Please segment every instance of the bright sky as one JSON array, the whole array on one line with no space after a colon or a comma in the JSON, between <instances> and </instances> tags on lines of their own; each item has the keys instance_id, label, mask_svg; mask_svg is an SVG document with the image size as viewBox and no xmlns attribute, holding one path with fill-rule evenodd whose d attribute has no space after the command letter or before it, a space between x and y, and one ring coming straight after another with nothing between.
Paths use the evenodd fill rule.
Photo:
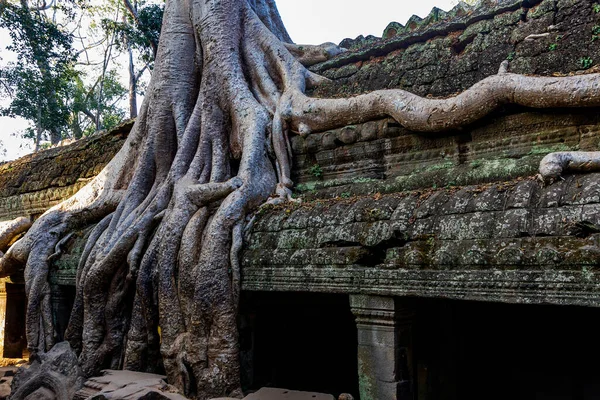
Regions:
<instances>
[{"instance_id":1,"label":"bright sky","mask_svg":"<svg viewBox=\"0 0 600 400\"><path fill-rule=\"evenodd\" d=\"M368 35L381 36L383 31L389 22L396 21L404 24L414 14L425 17L434 6L448 11L456 1L452 0L422 0L418 1L394 0L277 0L278 8L292 39L298 44L319 44L325 42L331 42L338 43L345 38L354 38L360 35ZM0 155L0 160L11 160L22 156L32 151L31 144L14 135L28 126L27 121L0 117L0 139L7 150L6 156ZM12 56L2 49L8 39L6 33L0 31L0 56L4 62L11 60ZM7 100L0 98L0 103Z\"/></svg>"}]
</instances>

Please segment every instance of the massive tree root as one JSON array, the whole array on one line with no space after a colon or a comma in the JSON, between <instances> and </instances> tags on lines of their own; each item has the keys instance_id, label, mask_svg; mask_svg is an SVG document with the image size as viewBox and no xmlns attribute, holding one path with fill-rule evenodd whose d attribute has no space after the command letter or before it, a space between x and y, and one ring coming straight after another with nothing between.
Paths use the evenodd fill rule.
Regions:
<instances>
[{"instance_id":1,"label":"massive tree root","mask_svg":"<svg viewBox=\"0 0 600 400\"><path fill-rule=\"evenodd\" d=\"M600 106L600 87L598 74L566 78L535 78L509 74L504 70L452 99L425 99L400 90L380 91L348 99L312 99L304 96L305 88L323 81L304 67L325 54L336 54L329 45L315 48L291 45L272 0L168 0L166 5L163 28L152 81L139 117L125 145L99 176L72 198L44 214L21 241L17 242L0 261L0 271L14 271L16 265L24 265L28 298L27 341L34 358L53 347L55 334L50 311L48 278L49 262L59 242L73 231L95 223L82 255L77 272L77 292L66 336L78 355L82 373L89 377L104 368L126 368L149 372L165 370L170 382L188 396L202 399L226 395L240 396L237 319L240 275L238 255L248 215L267 200L290 198L290 131L304 134L388 115L414 131L438 131L471 123L505 102L535 107Z\"/></svg>"},{"instance_id":2,"label":"massive tree root","mask_svg":"<svg viewBox=\"0 0 600 400\"><path fill-rule=\"evenodd\" d=\"M30 219L24 217L20 217L9 221L0 222L0 258L2 255L1 251L6 250L9 245L21 234L25 232L30 228L32 224Z\"/></svg>"},{"instance_id":3,"label":"massive tree root","mask_svg":"<svg viewBox=\"0 0 600 400\"><path fill-rule=\"evenodd\" d=\"M547 183L551 183L556 180L560 179L563 172L591 172L600 170L600 152L582 152L575 151L571 152L561 152L551 153L545 156L540 163L539 176L541 180Z\"/></svg>"}]
</instances>

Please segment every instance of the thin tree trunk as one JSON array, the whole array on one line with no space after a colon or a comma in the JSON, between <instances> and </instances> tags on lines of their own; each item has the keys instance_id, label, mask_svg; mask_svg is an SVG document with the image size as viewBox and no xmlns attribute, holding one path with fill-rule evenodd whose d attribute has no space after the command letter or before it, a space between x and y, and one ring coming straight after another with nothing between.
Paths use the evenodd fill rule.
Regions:
<instances>
[{"instance_id":1,"label":"thin tree trunk","mask_svg":"<svg viewBox=\"0 0 600 400\"><path fill-rule=\"evenodd\" d=\"M128 47L129 69L129 118L136 118L138 114L137 105L137 77L135 71L135 67L133 59L133 55L131 47L128 42L127 47Z\"/></svg>"},{"instance_id":2,"label":"thin tree trunk","mask_svg":"<svg viewBox=\"0 0 600 400\"><path fill-rule=\"evenodd\" d=\"M34 148L34 152L38 152L39 150L42 137L43 133L42 120L42 111L41 106L38 101L37 109L36 130L35 144Z\"/></svg>"}]
</instances>

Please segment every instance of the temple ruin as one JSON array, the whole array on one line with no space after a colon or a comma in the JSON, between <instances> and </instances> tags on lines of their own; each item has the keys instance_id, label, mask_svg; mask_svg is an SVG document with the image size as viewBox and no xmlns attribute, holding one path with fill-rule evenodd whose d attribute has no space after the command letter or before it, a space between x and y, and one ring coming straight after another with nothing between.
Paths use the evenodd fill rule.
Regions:
<instances>
[{"instance_id":1,"label":"temple ruin","mask_svg":"<svg viewBox=\"0 0 600 400\"><path fill-rule=\"evenodd\" d=\"M597 150L600 144L600 108L530 109L518 106L506 106L464 129L436 134L411 133L390 118L292 138L294 194L303 202L261 207L245 240L242 255L242 290L239 321L243 388L250 391L267 386L327 393L337 396L345 392L363 400L554 399L583 400L600 399L599 347L592 328L600 303L600 172L566 174L553 184L545 184L536 177L541 158L555 151ZM317 97L342 97L379 89L401 88L422 96L443 97L453 95L494 74L506 59L512 72L528 75L575 75L596 71L600 56L600 4L590 0L501 0L484 2L474 8L461 4L448 12L436 9L424 19L412 17L405 26L392 22L380 38L359 38L341 43L351 50L310 68L331 80L310 94ZM0 165L0 222L24 216L33 220L49 208L72 195L103 168L123 143L132 125L130 121L111 131ZM57 341L62 340L75 295L75 272L90 226L61 243L63 255L53 261L50 280ZM22 275L7 276L0 290L0 307L5 304L3 357L25 358L25 295Z\"/></svg>"}]
</instances>

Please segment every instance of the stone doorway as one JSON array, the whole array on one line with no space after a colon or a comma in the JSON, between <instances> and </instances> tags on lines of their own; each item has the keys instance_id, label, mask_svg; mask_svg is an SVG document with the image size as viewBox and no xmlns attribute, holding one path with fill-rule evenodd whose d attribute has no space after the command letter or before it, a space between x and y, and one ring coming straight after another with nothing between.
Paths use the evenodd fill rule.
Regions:
<instances>
[{"instance_id":1,"label":"stone doorway","mask_svg":"<svg viewBox=\"0 0 600 400\"><path fill-rule=\"evenodd\" d=\"M350 311L349 298L345 295L305 293L284 293L244 292L241 304L242 323L240 332L244 388L254 390L265 386L286 388L286 389L327 393L337 396L342 393L350 393L358 400L357 333L354 317Z\"/></svg>"},{"instance_id":2,"label":"stone doorway","mask_svg":"<svg viewBox=\"0 0 600 400\"><path fill-rule=\"evenodd\" d=\"M418 377L417 400L591 400L600 398L600 345L596 323L600 315L600 310L593 308L562 306L525 305L435 300L420 300L418 307L415 343Z\"/></svg>"}]
</instances>

